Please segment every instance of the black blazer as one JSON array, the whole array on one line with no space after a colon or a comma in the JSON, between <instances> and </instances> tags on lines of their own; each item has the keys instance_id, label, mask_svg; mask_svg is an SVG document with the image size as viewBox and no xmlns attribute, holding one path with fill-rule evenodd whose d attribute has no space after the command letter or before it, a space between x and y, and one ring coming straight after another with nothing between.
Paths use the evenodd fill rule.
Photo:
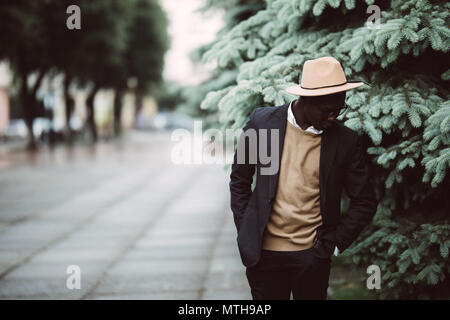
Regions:
<instances>
[{"instance_id":1,"label":"black blazer","mask_svg":"<svg viewBox=\"0 0 450 320\"><path fill-rule=\"evenodd\" d=\"M360 138L357 133L340 123L336 124L322 133L319 170L320 203L322 219L322 224L317 230L318 242L331 244L330 248L337 246L340 252L344 251L356 238L365 226L369 224L376 211L377 203L370 179L370 175ZM238 233L237 240L240 254L243 264L248 267L254 266L259 260L262 247L263 234L270 215L277 188L279 173L279 168L274 175L262 175L260 169L270 164L263 164L258 157L256 165L248 156L244 164L238 164L236 151L234 158L230 177L231 207ZM254 129L267 129L269 138L271 129L279 129L279 161L280 165L287 120L287 112L289 103L281 106L256 108L251 114L249 119L243 130ZM341 216L340 208L341 194L344 188L350 199L350 206L346 215ZM244 147L247 155L249 150L249 139L242 139L242 134L238 146ZM256 184L254 190L251 188L256 168ZM268 145L266 150L270 150L270 139L265 139ZM257 135L259 149L259 135ZM329 256L333 255L331 249Z\"/></svg>"}]
</instances>

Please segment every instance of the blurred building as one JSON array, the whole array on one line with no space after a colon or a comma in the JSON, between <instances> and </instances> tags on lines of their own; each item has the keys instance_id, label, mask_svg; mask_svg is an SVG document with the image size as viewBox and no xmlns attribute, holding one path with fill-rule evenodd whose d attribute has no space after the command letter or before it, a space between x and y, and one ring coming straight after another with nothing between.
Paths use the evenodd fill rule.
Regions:
<instances>
[{"instance_id":1,"label":"blurred building","mask_svg":"<svg viewBox=\"0 0 450 320\"><path fill-rule=\"evenodd\" d=\"M8 64L5 62L0 62L0 136L4 135L7 129L9 122L9 88L11 80L11 73Z\"/></svg>"}]
</instances>

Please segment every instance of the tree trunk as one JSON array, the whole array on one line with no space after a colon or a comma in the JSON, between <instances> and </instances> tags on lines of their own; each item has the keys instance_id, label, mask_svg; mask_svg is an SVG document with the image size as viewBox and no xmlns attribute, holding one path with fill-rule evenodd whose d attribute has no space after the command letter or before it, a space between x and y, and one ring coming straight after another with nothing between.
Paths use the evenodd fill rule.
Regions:
<instances>
[{"instance_id":1,"label":"tree trunk","mask_svg":"<svg viewBox=\"0 0 450 320\"><path fill-rule=\"evenodd\" d=\"M74 110L74 104L75 104L74 100L70 95L69 90L71 79L72 79L70 75L66 74L65 76L64 83L64 93L65 107L66 129L66 139L69 144L73 144L73 132L71 128L70 123L71 116Z\"/></svg>"},{"instance_id":2,"label":"tree trunk","mask_svg":"<svg viewBox=\"0 0 450 320\"><path fill-rule=\"evenodd\" d=\"M87 112L87 116L86 123L87 121L87 126L91 134L92 140L93 143L97 142L98 138L97 134L97 130L95 122L94 113L94 100L95 96L100 88L96 83L94 87L91 92L87 98L86 102Z\"/></svg>"},{"instance_id":3,"label":"tree trunk","mask_svg":"<svg viewBox=\"0 0 450 320\"><path fill-rule=\"evenodd\" d=\"M19 96L20 102L22 108L23 118L26 124L28 132L28 139L27 150L36 150L37 146L33 130L33 123L35 118L37 105L36 94L39 87L48 69L49 68L45 68L39 71L39 73L35 83L29 90L28 85L28 78L30 71L26 66L22 66L18 72L20 80Z\"/></svg>"},{"instance_id":4,"label":"tree trunk","mask_svg":"<svg viewBox=\"0 0 450 320\"><path fill-rule=\"evenodd\" d=\"M122 107L123 89L118 87L115 90L114 104L113 109L114 107L114 133L116 137L120 136L121 132L121 117Z\"/></svg>"},{"instance_id":5,"label":"tree trunk","mask_svg":"<svg viewBox=\"0 0 450 320\"><path fill-rule=\"evenodd\" d=\"M135 94L135 127L137 126L138 118L143 105L143 95L138 89Z\"/></svg>"},{"instance_id":6,"label":"tree trunk","mask_svg":"<svg viewBox=\"0 0 450 320\"><path fill-rule=\"evenodd\" d=\"M21 102L23 113L25 123L27 128L28 134L28 138L27 149L30 150L36 150L37 146L33 130L34 114L34 112L31 99L29 93L25 90L27 89L21 89L21 91L24 90L24 91L20 93L21 98Z\"/></svg>"},{"instance_id":7,"label":"tree trunk","mask_svg":"<svg viewBox=\"0 0 450 320\"><path fill-rule=\"evenodd\" d=\"M20 102L22 110L23 118L25 122L27 129L28 137L27 150L36 150L37 146L34 135L33 131L34 111L31 99L31 95L28 88L28 76L29 74L27 70L20 70L19 74L21 81L19 92Z\"/></svg>"}]
</instances>

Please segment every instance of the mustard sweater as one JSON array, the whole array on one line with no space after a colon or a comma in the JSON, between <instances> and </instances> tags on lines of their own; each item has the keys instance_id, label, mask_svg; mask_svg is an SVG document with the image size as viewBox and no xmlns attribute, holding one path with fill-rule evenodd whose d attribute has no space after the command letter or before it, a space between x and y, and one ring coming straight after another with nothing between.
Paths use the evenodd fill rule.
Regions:
<instances>
[{"instance_id":1,"label":"mustard sweater","mask_svg":"<svg viewBox=\"0 0 450 320\"><path fill-rule=\"evenodd\" d=\"M263 249L275 251L295 251L307 249L313 246L316 235L316 230L322 223L320 208L319 169L321 140L322 136L299 129L287 121L286 132L283 147L278 185L271 214L264 233L263 242Z\"/></svg>"}]
</instances>

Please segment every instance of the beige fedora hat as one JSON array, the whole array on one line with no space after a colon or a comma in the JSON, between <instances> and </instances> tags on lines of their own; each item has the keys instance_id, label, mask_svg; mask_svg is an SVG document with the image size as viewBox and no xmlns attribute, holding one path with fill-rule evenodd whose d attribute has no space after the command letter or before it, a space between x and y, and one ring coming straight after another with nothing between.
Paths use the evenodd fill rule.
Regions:
<instances>
[{"instance_id":1,"label":"beige fedora hat","mask_svg":"<svg viewBox=\"0 0 450 320\"><path fill-rule=\"evenodd\" d=\"M301 85L296 85L285 88L287 93L300 96L317 96L326 95L349 90L362 86L365 82L348 82L341 65L334 57L322 57L321 58L305 61L302 73Z\"/></svg>"}]
</instances>

